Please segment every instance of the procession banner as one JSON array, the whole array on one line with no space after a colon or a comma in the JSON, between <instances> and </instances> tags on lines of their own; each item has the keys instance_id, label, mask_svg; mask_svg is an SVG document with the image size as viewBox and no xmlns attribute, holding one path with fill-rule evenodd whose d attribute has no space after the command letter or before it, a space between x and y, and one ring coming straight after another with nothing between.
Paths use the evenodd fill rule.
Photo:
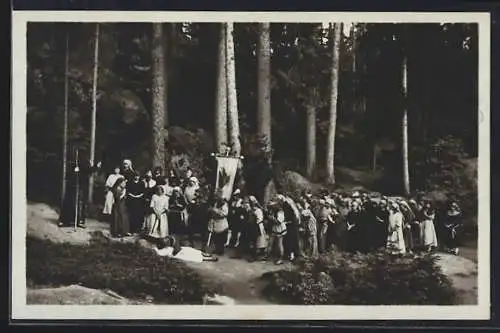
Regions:
<instances>
[{"instance_id":1,"label":"procession banner","mask_svg":"<svg viewBox=\"0 0 500 333\"><path fill-rule=\"evenodd\" d=\"M236 157L216 156L217 164L216 186L216 190L220 190L222 195L226 200L230 200L233 190L234 183L238 166L240 162L240 158Z\"/></svg>"}]
</instances>

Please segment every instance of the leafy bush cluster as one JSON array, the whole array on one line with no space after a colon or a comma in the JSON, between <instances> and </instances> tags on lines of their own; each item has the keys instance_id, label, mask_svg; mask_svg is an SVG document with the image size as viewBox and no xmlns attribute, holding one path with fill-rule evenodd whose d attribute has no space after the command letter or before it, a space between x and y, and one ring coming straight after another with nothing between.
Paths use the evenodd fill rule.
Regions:
<instances>
[{"instance_id":1,"label":"leafy bush cluster","mask_svg":"<svg viewBox=\"0 0 500 333\"><path fill-rule=\"evenodd\" d=\"M136 244L95 242L87 246L77 246L69 244L54 244L45 240L40 240L27 237L27 281L33 285L57 286L79 284L89 288L100 289L110 289L127 298L140 300L151 297L155 303L176 304L202 304L203 296L214 292L213 288L205 283L199 275L183 263L172 259L160 257Z\"/></svg>"},{"instance_id":2,"label":"leafy bush cluster","mask_svg":"<svg viewBox=\"0 0 500 333\"><path fill-rule=\"evenodd\" d=\"M385 251L367 254L336 252L331 252L313 260L305 260L299 263L297 267L292 270L283 270L264 274L263 278L269 282L263 292L276 301L288 304L325 305L451 305L456 303L457 294L450 281L440 270L436 263L436 259L433 255L396 257Z\"/></svg>"},{"instance_id":3,"label":"leafy bush cluster","mask_svg":"<svg viewBox=\"0 0 500 333\"><path fill-rule=\"evenodd\" d=\"M427 192L437 191L444 193L447 198L453 200L458 200L465 215L469 217L477 215L477 174L472 175L467 165L468 156L465 152L463 142L457 138L452 136L440 137L426 149L415 150L413 156L413 178L412 182L421 190Z\"/></svg>"}]
</instances>

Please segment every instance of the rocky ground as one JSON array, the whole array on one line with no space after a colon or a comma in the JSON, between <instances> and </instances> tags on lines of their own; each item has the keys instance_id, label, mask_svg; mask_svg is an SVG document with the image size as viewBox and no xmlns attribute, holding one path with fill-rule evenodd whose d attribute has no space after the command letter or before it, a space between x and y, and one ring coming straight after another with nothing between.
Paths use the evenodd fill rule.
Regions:
<instances>
[{"instance_id":1,"label":"rocky ground","mask_svg":"<svg viewBox=\"0 0 500 333\"><path fill-rule=\"evenodd\" d=\"M270 262L249 262L242 259L234 258L234 254L230 249L227 254L220 258L218 262L186 263L196 270L205 278L217 282L223 286L223 297L219 297L221 301L213 301L220 304L269 304L269 301L260 296L260 291L263 286L259 279L263 273L286 268L292 268L290 264L277 266ZM27 233L31 236L56 242L66 242L74 244L88 244L91 239L97 235L111 238L109 232L109 225L92 219L88 219L86 229L61 228L57 226L57 213L45 204L35 203L29 203L27 210ZM94 290L80 286L68 286L59 288L27 288L27 304L134 304L111 291ZM467 254L468 258L446 254L439 254L439 262L445 274L449 276L461 294L461 304L477 304L477 251L466 247L462 252ZM133 242L139 241L132 236L118 241Z\"/></svg>"}]
</instances>

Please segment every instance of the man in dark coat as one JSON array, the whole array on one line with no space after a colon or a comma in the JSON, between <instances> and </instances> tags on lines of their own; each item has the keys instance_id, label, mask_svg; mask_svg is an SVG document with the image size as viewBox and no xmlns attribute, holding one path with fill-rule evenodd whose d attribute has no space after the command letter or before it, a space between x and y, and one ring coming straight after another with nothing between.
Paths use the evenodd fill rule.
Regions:
<instances>
[{"instance_id":1,"label":"man in dark coat","mask_svg":"<svg viewBox=\"0 0 500 333\"><path fill-rule=\"evenodd\" d=\"M77 222L77 226L81 228L85 228L85 224L89 184L89 179L92 174L101 168L101 161L92 166L87 158L83 158L79 159L79 161L74 161L70 164L69 173L66 181L67 183L65 196L63 200L63 205L59 219L59 226L71 226L75 224L75 219Z\"/></svg>"}]
</instances>

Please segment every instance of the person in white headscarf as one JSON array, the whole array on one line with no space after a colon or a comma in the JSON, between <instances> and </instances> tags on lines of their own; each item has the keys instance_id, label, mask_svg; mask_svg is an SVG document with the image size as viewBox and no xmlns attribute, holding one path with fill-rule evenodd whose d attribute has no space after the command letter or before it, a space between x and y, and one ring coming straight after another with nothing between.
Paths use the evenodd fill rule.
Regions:
<instances>
[{"instance_id":1,"label":"person in white headscarf","mask_svg":"<svg viewBox=\"0 0 500 333\"><path fill-rule=\"evenodd\" d=\"M121 173L125 178L127 181L131 181L133 180L135 176L135 172L132 165L132 161L129 159L124 159L122 163L122 166Z\"/></svg>"},{"instance_id":2,"label":"person in white headscarf","mask_svg":"<svg viewBox=\"0 0 500 333\"><path fill-rule=\"evenodd\" d=\"M387 246L390 251L395 254L406 254L406 248L404 240L403 227L403 216L401 212L398 204L392 203L389 208L389 216L388 231Z\"/></svg>"}]
</instances>

